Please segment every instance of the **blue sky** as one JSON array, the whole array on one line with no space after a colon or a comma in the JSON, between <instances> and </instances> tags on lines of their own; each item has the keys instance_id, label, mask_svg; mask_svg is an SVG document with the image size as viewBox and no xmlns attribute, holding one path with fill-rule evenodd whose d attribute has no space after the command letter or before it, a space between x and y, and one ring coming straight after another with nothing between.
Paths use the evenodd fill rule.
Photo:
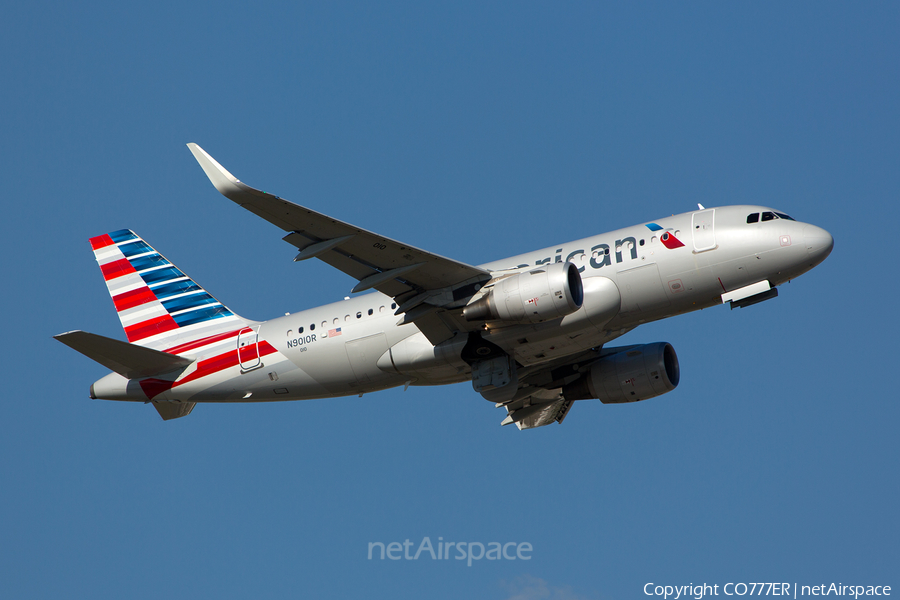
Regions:
<instances>
[{"instance_id":1,"label":"blue sky","mask_svg":"<svg viewBox=\"0 0 900 600\"><path fill-rule=\"evenodd\" d=\"M91 3L86 6L36 2L10 6L4 16L0 137L6 218L0 220L7 283L0 302L9 322L3 359L8 375L0 442L0 597L179 598L638 598L646 582L668 584L772 581L898 586L898 529L897 272L895 250L900 184L899 8L891 3L418 4ZM668 395L630 406L578 402L563 425L527 432L498 427L503 415L466 386L388 391L359 398L258 405L201 405L186 419L164 423L150 406L89 400L87 389L105 370L50 338L73 328L124 338L86 239L112 230L131 227L236 312L260 320L341 299L355 282L322 264L295 263L280 231L217 195L183 144L196 141L244 181L335 217L459 260L479 263L705 206L763 203L828 229L836 239L834 254L812 272L782 287L778 299L740 311L719 307L645 326L622 338L625 344L669 340L680 354L682 385ZM471 542L529 542L530 561L369 561L367 544L425 538Z\"/></svg>"}]
</instances>

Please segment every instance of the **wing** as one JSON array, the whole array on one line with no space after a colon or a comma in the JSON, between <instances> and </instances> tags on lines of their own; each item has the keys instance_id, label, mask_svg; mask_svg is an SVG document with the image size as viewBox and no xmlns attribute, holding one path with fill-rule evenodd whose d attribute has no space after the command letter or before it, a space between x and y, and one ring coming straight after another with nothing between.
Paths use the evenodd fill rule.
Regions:
<instances>
[{"instance_id":1,"label":"wing","mask_svg":"<svg viewBox=\"0 0 900 600\"><path fill-rule=\"evenodd\" d=\"M397 314L404 313L403 322L415 322L433 344L449 339L458 331L475 330L480 324L467 322L449 312L461 308L481 286L492 278L488 271L431 253L343 222L248 186L238 180L195 143L189 143L188 147L216 189L235 203L288 232L284 239L299 249L295 261L317 258L359 280L352 293L374 289L394 298L398 305Z\"/></svg>"}]
</instances>

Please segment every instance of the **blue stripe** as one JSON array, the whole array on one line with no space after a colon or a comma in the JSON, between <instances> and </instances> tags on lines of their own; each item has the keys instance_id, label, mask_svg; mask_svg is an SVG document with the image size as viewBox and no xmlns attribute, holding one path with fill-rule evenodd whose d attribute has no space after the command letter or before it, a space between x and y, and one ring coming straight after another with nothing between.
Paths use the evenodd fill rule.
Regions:
<instances>
[{"instance_id":1,"label":"blue stripe","mask_svg":"<svg viewBox=\"0 0 900 600\"><path fill-rule=\"evenodd\" d=\"M202 288L192 281L187 280L185 281L180 281L162 285L153 290L154 294L161 300L175 295L198 290L202 290Z\"/></svg>"},{"instance_id":2,"label":"blue stripe","mask_svg":"<svg viewBox=\"0 0 900 600\"><path fill-rule=\"evenodd\" d=\"M180 270L174 267L170 267L144 273L140 275L149 286L155 283L160 283L168 280L182 277L186 277Z\"/></svg>"},{"instance_id":3,"label":"blue stripe","mask_svg":"<svg viewBox=\"0 0 900 600\"><path fill-rule=\"evenodd\" d=\"M218 301L212 297L207 293L200 293L181 297L171 300L163 302L163 305L166 309L170 313L197 307L207 304L217 303Z\"/></svg>"},{"instance_id":4,"label":"blue stripe","mask_svg":"<svg viewBox=\"0 0 900 600\"><path fill-rule=\"evenodd\" d=\"M127 229L123 229L108 234L113 241L117 243L133 239L139 239L133 232Z\"/></svg>"},{"instance_id":5,"label":"blue stripe","mask_svg":"<svg viewBox=\"0 0 900 600\"><path fill-rule=\"evenodd\" d=\"M218 305L179 315L172 317L181 328L189 325L222 317L231 316L233 313L222 306Z\"/></svg>"},{"instance_id":6,"label":"blue stripe","mask_svg":"<svg viewBox=\"0 0 900 600\"><path fill-rule=\"evenodd\" d=\"M119 248L127 258L128 257L153 251L155 250L143 241L138 240L138 241L131 242L121 245Z\"/></svg>"},{"instance_id":7,"label":"blue stripe","mask_svg":"<svg viewBox=\"0 0 900 600\"><path fill-rule=\"evenodd\" d=\"M662 227L655 223L650 223L646 225L651 231L658 231L663 229Z\"/></svg>"},{"instance_id":8,"label":"blue stripe","mask_svg":"<svg viewBox=\"0 0 900 600\"><path fill-rule=\"evenodd\" d=\"M154 254L132 259L128 259L134 269L139 272L151 268L166 265L172 266L168 261L158 254Z\"/></svg>"}]
</instances>

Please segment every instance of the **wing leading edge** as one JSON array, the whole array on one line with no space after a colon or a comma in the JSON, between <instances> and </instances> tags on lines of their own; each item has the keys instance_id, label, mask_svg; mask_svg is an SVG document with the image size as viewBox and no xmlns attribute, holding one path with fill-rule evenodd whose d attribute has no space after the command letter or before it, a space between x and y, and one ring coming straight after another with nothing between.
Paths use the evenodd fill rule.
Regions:
<instances>
[{"instance_id":1,"label":"wing leading edge","mask_svg":"<svg viewBox=\"0 0 900 600\"><path fill-rule=\"evenodd\" d=\"M352 293L373 289L394 298L398 305L397 314L404 313L404 322L415 322L433 344L449 339L458 331L472 330L478 326L446 314L447 310L461 308L482 285L492 278L486 270L437 255L337 220L242 183L195 143L188 143L188 147L216 189L238 205L288 232L284 239L299 250L295 260L317 258L359 280Z\"/></svg>"}]
</instances>

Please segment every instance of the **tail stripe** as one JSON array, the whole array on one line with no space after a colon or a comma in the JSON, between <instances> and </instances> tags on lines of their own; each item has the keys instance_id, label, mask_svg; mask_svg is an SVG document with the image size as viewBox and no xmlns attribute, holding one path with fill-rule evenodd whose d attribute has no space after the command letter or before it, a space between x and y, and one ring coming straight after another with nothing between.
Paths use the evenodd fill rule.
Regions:
<instances>
[{"instance_id":1,"label":"tail stripe","mask_svg":"<svg viewBox=\"0 0 900 600\"><path fill-rule=\"evenodd\" d=\"M160 269L148 271L144 271L141 276L149 287L155 284L166 283L172 280L186 277L181 271L174 267L169 266Z\"/></svg>"},{"instance_id":2,"label":"tail stripe","mask_svg":"<svg viewBox=\"0 0 900 600\"><path fill-rule=\"evenodd\" d=\"M135 272L135 270L126 258L101 265L101 270L106 281L108 281Z\"/></svg>"},{"instance_id":3,"label":"tail stripe","mask_svg":"<svg viewBox=\"0 0 900 600\"><path fill-rule=\"evenodd\" d=\"M183 327L213 319L231 316L232 313L220 305L209 308L174 315L173 317L178 326Z\"/></svg>"},{"instance_id":4,"label":"tail stripe","mask_svg":"<svg viewBox=\"0 0 900 600\"><path fill-rule=\"evenodd\" d=\"M90 239L90 242L93 250L99 250L105 247L114 245L114 242L108 234L104 234Z\"/></svg>"},{"instance_id":5,"label":"tail stripe","mask_svg":"<svg viewBox=\"0 0 900 600\"><path fill-rule=\"evenodd\" d=\"M117 310L121 312L152 301L157 299L149 289L145 287L141 287L112 297Z\"/></svg>"},{"instance_id":6,"label":"tail stripe","mask_svg":"<svg viewBox=\"0 0 900 600\"><path fill-rule=\"evenodd\" d=\"M157 253L152 254L144 254L140 256L129 257L128 260L136 271L140 272L154 267L171 266L169 262L163 258Z\"/></svg>"},{"instance_id":7,"label":"tail stripe","mask_svg":"<svg viewBox=\"0 0 900 600\"><path fill-rule=\"evenodd\" d=\"M202 290L202 288L189 279L161 285L154 288L153 293L161 300L167 299L171 297L193 291Z\"/></svg>"},{"instance_id":8,"label":"tail stripe","mask_svg":"<svg viewBox=\"0 0 900 600\"><path fill-rule=\"evenodd\" d=\"M129 240L139 240L138 236L131 231L127 229L123 229L115 232L109 233L108 235L116 244Z\"/></svg>"},{"instance_id":9,"label":"tail stripe","mask_svg":"<svg viewBox=\"0 0 900 600\"><path fill-rule=\"evenodd\" d=\"M221 304L205 292L191 294L190 295L180 296L174 299L161 302L163 306L171 313L198 307L209 304Z\"/></svg>"},{"instance_id":10,"label":"tail stripe","mask_svg":"<svg viewBox=\"0 0 900 600\"><path fill-rule=\"evenodd\" d=\"M122 244L119 248L125 256L130 258L137 255L146 253L155 252L149 245L142 241L135 241Z\"/></svg>"},{"instance_id":11,"label":"tail stripe","mask_svg":"<svg viewBox=\"0 0 900 600\"><path fill-rule=\"evenodd\" d=\"M178 328L180 326L168 315L162 316L147 320L131 326L125 327L125 331L128 338L129 342L136 342L151 336Z\"/></svg>"}]
</instances>

